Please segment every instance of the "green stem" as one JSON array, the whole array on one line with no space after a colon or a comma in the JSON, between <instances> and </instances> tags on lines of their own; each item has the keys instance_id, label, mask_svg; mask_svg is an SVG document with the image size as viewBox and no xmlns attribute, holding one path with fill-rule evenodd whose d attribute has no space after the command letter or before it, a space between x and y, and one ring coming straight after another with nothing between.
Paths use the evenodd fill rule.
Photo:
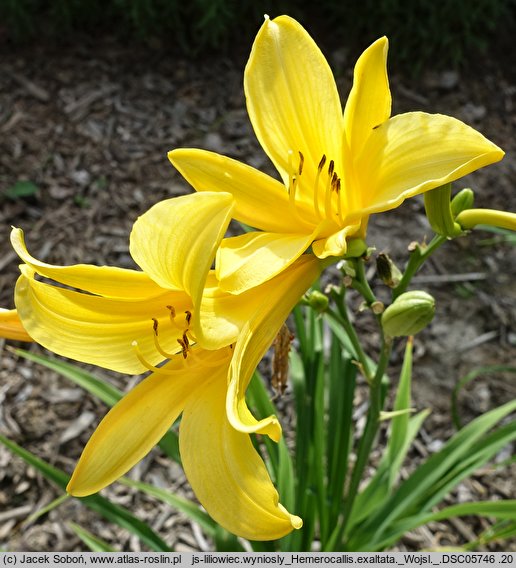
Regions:
<instances>
[{"instance_id":1,"label":"green stem","mask_svg":"<svg viewBox=\"0 0 516 568\"><path fill-rule=\"evenodd\" d=\"M369 383L372 379L372 374L367 357L362 347L359 339L354 327L349 319L345 303L345 298L343 293L339 294L336 290L332 290L331 294L336 304L338 310L338 314L329 307L325 312L336 321L344 328L352 344L355 351L354 355L358 360L359 362L365 377Z\"/></svg>"},{"instance_id":2,"label":"green stem","mask_svg":"<svg viewBox=\"0 0 516 568\"><path fill-rule=\"evenodd\" d=\"M362 295L366 301L369 306L376 301L376 297L372 290L366 277L365 270L365 264L364 259L360 258L355 260L354 264L356 275L353 281L352 287L358 291Z\"/></svg>"},{"instance_id":3,"label":"green stem","mask_svg":"<svg viewBox=\"0 0 516 568\"><path fill-rule=\"evenodd\" d=\"M388 364L391 350L391 342L383 340L381 353L375 375L370 386L370 404L366 424L359 446L357 454L357 459L353 471L343 511L343 521L341 529L341 534L343 534L350 516L364 469L367 464L374 440L378 429L380 413L382 409L381 380Z\"/></svg>"},{"instance_id":4,"label":"green stem","mask_svg":"<svg viewBox=\"0 0 516 568\"><path fill-rule=\"evenodd\" d=\"M412 278L427 258L438 248L448 240L445 236L435 235L428 245L424 248L420 245L417 246L410 256L409 261L402 277L398 285L393 290L393 301L401 294L405 292Z\"/></svg>"}]
</instances>

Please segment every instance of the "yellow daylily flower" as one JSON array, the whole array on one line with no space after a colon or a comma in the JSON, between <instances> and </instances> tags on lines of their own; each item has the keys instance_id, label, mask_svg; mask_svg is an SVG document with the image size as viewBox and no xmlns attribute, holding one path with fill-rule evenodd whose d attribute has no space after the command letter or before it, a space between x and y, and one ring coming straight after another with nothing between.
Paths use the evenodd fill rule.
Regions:
<instances>
[{"instance_id":1,"label":"yellow daylily flower","mask_svg":"<svg viewBox=\"0 0 516 568\"><path fill-rule=\"evenodd\" d=\"M28 342L32 342L33 340L28 334L22 324L16 309L7 310L7 309L0 308L0 337L3 338Z\"/></svg>"},{"instance_id":2,"label":"yellow daylily flower","mask_svg":"<svg viewBox=\"0 0 516 568\"><path fill-rule=\"evenodd\" d=\"M303 255L291 268L255 290L233 297L215 290L214 281L208 294L206 320L212 324L216 319L223 336L232 337L232 330L242 328L235 345L211 351L194 346L185 360L178 354L143 381L112 408L99 425L86 446L67 489L72 495L85 496L101 489L121 476L147 454L182 412L179 436L181 457L186 476L200 502L216 521L234 534L253 540L277 539L302 525L302 519L284 510L264 464L250 441L249 432L265 433L278 442L282 429L274 416L258 421L251 415L245 403L244 394L257 362L271 343L284 320L301 295L320 273L320 262L312 255ZM216 326L209 326L207 336L216 334Z\"/></svg>"},{"instance_id":3,"label":"yellow daylily flower","mask_svg":"<svg viewBox=\"0 0 516 568\"><path fill-rule=\"evenodd\" d=\"M207 151L195 149L177 149L169 153L170 161L197 191L219 191L231 193L235 199L234 218L258 230L223 241L218 252L217 273L221 288L236 294L260 284L282 271L309 248L320 258L339 257L346 253L348 239L364 237L369 215L396 208L406 199L454 180L502 158L504 152L476 131L458 120L444 115L412 112L391 117L391 98L386 67L388 42L385 36L372 44L360 57L355 67L353 86L343 112L335 82L328 63L308 33L293 18L282 16L272 20L267 18L256 38L244 76L244 85L249 116L259 141L279 172L283 183L235 160Z\"/></svg>"},{"instance_id":4,"label":"yellow daylily flower","mask_svg":"<svg viewBox=\"0 0 516 568\"><path fill-rule=\"evenodd\" d=\"M15 295L21 319L34 338L53 351L69 357L124 372L154 371L107 413L86 446L67 488L72 495L85 496L100 490L128 471L154 446L181 413L180 449L185 472L198 498L210 515L225 528L244 538L263 540L280 538L303 523L282 506L262 460L250 441L249 432L260 432L278 441L282 429L274 416L257 421L247 409L244 396L252 371L294 305L320 272L322 263L313 255L304 255L281 275L246 293L234 297L219 290L211 265L218 245L228 224L233 201L227 193L204 193L174 198L157 204L137 220L131 234L130 251L142 271L83 265L61 267L43 263L27 253L21 229L13 229L11 240L23 263Z\"/></svg>"},{"instance_id":5,"label":"yellow daylily flower","mask_svg":"<svg viewBox=\"0 0 516 568\"><path fill-rule=\"evenodd\" d=\"M233 199L228 193L206 193L202 199L200 194L177 197L158 203L135 222L130 238L130 253L143 272L106 266L99 267L89 265L55 266L39 261L28 253L21 229L13 229L10 241L24 263L15 290L15 301L20 318L26 330L34 340L55 353L81 361L125 373L142 373L168 359L169 354L186 353L191 343L198 341L199 316L196 307L200 304L203 288L217 248L230 221ZM38 277L52 280L58 284L42 281ZM225 345L235 340L235 334Z\"/></svg>"}]
</instances>

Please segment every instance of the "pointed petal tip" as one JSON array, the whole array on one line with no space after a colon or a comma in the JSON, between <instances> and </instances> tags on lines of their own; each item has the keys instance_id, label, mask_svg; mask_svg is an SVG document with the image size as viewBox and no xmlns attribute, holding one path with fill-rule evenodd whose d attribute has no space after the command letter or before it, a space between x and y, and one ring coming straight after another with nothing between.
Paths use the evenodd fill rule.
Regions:
<instances>
[{"instance_id":1,"label":"pointed petal tip","mask_svg":"<svg viewBox=\"0 0 516 568\"><path fill-rule=\"evenodd\" d=\"M75 497L86 497L93 494L99 490L89 490L83 487L79 484L74 483L75 479L75 471L71 479L66 487L66 491L70 496Z\"/></svg>"},{"instance_id":2,"label":"pointed petal tip","mask_svg":"<svg viewBox=\"0 0 516 568\"><path fill-rule=\"evenodd\" d=\"M303 520L299 517L295 515L290 515L290 520L293 528L297 530L301 529L303 525Z\"/></svg>"}]
</instances>

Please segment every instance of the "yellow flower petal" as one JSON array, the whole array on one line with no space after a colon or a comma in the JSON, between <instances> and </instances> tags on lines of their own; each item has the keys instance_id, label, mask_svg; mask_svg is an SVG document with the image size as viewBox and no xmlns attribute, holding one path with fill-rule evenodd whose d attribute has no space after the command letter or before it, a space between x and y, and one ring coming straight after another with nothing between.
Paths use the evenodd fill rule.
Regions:
<instances>
[{"instance_id":1,"label":"yellow flower petal","mask_svg":"<svg viewBox=\"0 0 516 568\"><path fill-rule=\"evenodd\" d=\"M387 60L388 42L387 37L382 37L365 50L355 65L353 86L346 104L344 114L344 125L347 144L354 156L359 154L372 129L383 123L390 117L391 107L391 98L387 73Z\"/></svg>"},{"instance_id":2,"label":"yellow flower petal","mask_svg":"<svg viewBox=\"0 0 516 568\"><path fill-rule=\"evenodd\" d=\"M349 220L368 214L389 210L399 206L405 199L455 180L477 169L500 160L504 155L503 151L475 130L456 119L442 115L415 112L395 116L372 131L356 164L357 173L359 177L362 202L361 208L349 214Z\"/></svg>"},{"instance_id":3,"label":"yellow flower petal","mask_svg":"<svg viewBox=\"0 0 516 568\"><path fill-rule=\"evenodd\" d=\"M349 225L341 230L325 238L315 241L312 245L313 254L322 259L332 256L339 257L344 255L347 250L347 238L350 236L354 236L361 228L361 223Z\"/></svg>"},{"instance_id":4,"label":"yellow flower petal","mask_svg":"<svg viewBox=\"0 0 516 568\"><path fill-rule=\"evenodd\" d=\"M16 252L23 261L30 266L39 274L68 286L96 294L117 298L143 299L155 295L163 294L163 290L145 274L138 271L106 266L97 266L81 264L69 266L54 266L37 260L28 253L24 240L23 230L14 227L11 233L11 242Z\"/></svg>"},{"instance_id":5,"label":"yellow flower petal","mask_svg":"<svg viewBox=\"0 0 516 568\"><path fill-rule=\"evenodd\" d=\"M39 282L34 278L34 274L28 266L22 265L22 273L15 287L15 301L21 321L32 338L55 353L81 361L125 373L140 373L148 370L138 359L132 344L136 340L143 357L154 365L166 359L157 350L154 342L153 317L159 322L159 343L166 351L178 352L177 336L182 337L182 329L171 324L168 306L173 305L177 314L176 319L185 318L185 311L192 309L190 298L181 292L172 292L137 301L101 297L81 293Z\"/></svg>"},{"instance_id":6,"label":"yellow flower petal","mask_svg":"<svg viewBox=\"0 0 516 568\"><path fill-rule=\"evenodd\" d=\"M237 294L266 282L280 272L289 266L302 254L307 250L313 239L313 234L285 234L258 232L251 232L240 236L224 239L217 254L216 272L222 289Z\"/></svg>"},{"instance_id":7,"label":"yellow flower petal","mask_svg":"<svg viewBox=\"0 0 516 568\"><path fill-rule=\"evenodd\" d=\"M272 483L262 460L254 448L248 435L234 430L227 421L224 402L226 387L226 382L215 377L209 384L198 390L195 397L190 397L186 404L180 427L180 449L185 473L198 499L213 519L223 527L238 536L252 540L270 540L282 537L303 524L300 518L289 514L279 502L278 494Z\"/></svg>"},{"instance_id":8,"label":"yellow flower petal","mask_svg":"<svg viewBox=\"0 0 516 568\"><path fill-rule=\"evenodd\" d=\"M244 326L236 344L230 372L227 401L227 414L232 425L240 431L249 433L256 432L269 435L273 440L278 441L282 430L274 416L257 421L248 410L245 401L245 392L255 368L271 344L293 307L321 272L321 264L317 257L310 255L303 255L291 266L270 282L269 293L263 305Z\"/></svg>"},{"instance_id":9,"label":"yellow flower petal","mask_svg":"<svg viewBox=\"0 0 516 568\"><path fill-rule=\"evenodd\" d=\"M196 149L178 149L169 152L168 156L171 162L191 185L198 191L221 191L231 193L236 200L233 214L236 219L255 228L272 232L295 232L300 230L300 221L290 208L288 193L284 185L273 178L251 167L237 161L215 153ZM309 211L304 211L304 215L309 215ZM301 221L301 227L307 224ZM271 216L271 210L276 213Z\"/></svg>"},{"instance_id":10,"label":"yellow flower petal","mask_svg":"<svg viewBox=\"0 0 516 568\"><path fill-rule=\"evenodd\" d=\"M97 492L123 475L149 452L160 440L182 411L188 399L197 396L198 391L202 389L208 377L214 377L224 386L229 357L220 361L220 354L200 351L195 356L194 362L189 356L184 362L181 356L164 366L161 372L152 374L127 394L108 412L91 437L82 454L67 488L68 492L75 496L84 496ZM223 364L214 367L208 366L215 359ZM198 426L201 430L205 422L200 418Z\"/></svg>"},{"instance_id":11,"label":"yellow flower petal","mask_svg":"<svg viewBox=\"0 0 516 568\"><path fill-rule=\"evenodd\" d=\"M0 308L0 337L20 341L32 342L33 340L26 331L18 315L17 310L14 309L8 310Z\"/></svg>"},{"instance_id":12,"label":"yellow flower petal","mask_svg":"<svg viewBox=\"0 0 516 568\"><path fill-rule=\"evenodd\" d=\"M244 75L244 86L249 116L259 141L281 174L284 182L288 184L290 166L288 152L292 151L296 160L300 151L304 157L304 176L314 180L321 157L325 154L328 160L333 159L337 171L342 171L340 151L343 128L342 110L338 93L331 69L318 47L301 25L290 17L281 16L271 21L267 18L256 37Z\"/></svg>"},{"instance_id":13,"label":"yellow flower petal","mask_svg":"<svg viewBox=\"0 0 516 568\"><path fill-rule=\"evenodd\" d=\"M207 275L215 256L215 252L229 224L233 202L232 196L227 193L206 192L176 197L158 203L136 220L131 233L130 242L131 254L139 266L156 282L162 287L182 290L191 296L194 307L198 304Z\"/></svg>"}]
</instances>

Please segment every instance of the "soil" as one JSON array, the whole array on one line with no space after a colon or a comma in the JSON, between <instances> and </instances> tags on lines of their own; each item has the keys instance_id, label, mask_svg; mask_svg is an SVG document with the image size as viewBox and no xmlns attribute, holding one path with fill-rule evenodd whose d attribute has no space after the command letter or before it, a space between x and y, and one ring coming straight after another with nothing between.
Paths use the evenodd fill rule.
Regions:
<instances>
[{"instance_id":1,"label":"soil","mask_svg":"<svg viewBox=\"0 0 516 568\"><path fill-rule=\"evenodd\" d=\"M59 50L45 46L12 50L3 45L0 63L0 191L27 179L37 186L36 194L12 199L0 196L0 306L13 307L12 290L18 274L18 261L9 244L10 225L23 228L33 256L55 264L87 263L134 267L128 251L128 237L133 221L158 200L192 191L168 162L166 152L176 147L200 147L220 152L272 173L273 169L256 141L246 114L242 84L244 57L218 58L196 62L155 49L123 47L105 39ZM480 231L446 244L421 271L414 284L436 296L438 312L432 324L416 338L416 361L413 398L415 407L433 409L416 443L414 461L435 452L453 432L450 414L450 393L459 378L483 365L514 365L516 340L516 247L499 235ZM504 160L455 184L474 188L478 206L516 211L516 80L509 66L483 59L476 74L427 73L417 80L395 73L391 78L395 113L417 110L450 114L470 124L507 151ZM0 433L70 474L87 439L106 410L102 404L57 374L16 356L0 342ZM136 551L145 548L135 537L108 523L73 498L33 521L27 518L61 494L30 467L0 445L0 549L35 551L87 550L68 525L75 522L120 550ZM187 518L167 506L116 483L103 494L130 509L150 525L176 550L209 550L213 546ZM379 251L387 252L401 265L406 262L408 245L431 235L421 199L414 198L395 211L372 218L367 241ZM464 422L515 397L514 375L489 370L461 390L459 408ZM397 546L401 551L459 545L472 539L488 526L487 521L468 518L449 523L435 523L408 535ZM457 488L449 502L516 498L515 465L504 468L486 466ZM181 470L155 450L130 472L130 476L192 497ZM328 57L335 68L346 69L337 77L341 94L349 91L352 64L339 49ZM358 312L356 299L351 298L358 324L366 343L373 347L375 338L371 317ZM96 374L127 390L139 380L95 369ZM400 364L403 342L398 342L390 374L395 377ZM516 550L515 540L487 546ZM513 455L510 447L497 457L498 461ZM28 348L37 353L45 351L34 344Z\"/></svg>"}]
</instances>

